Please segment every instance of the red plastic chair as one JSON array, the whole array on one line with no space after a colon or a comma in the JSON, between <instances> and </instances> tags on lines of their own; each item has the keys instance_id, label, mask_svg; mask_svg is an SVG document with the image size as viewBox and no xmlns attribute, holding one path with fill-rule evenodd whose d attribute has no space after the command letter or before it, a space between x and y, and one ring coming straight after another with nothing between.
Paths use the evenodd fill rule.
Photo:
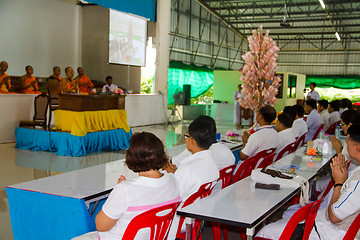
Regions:
<instances>
[{"instance_id":1,"label":"red plastic chair","mask_svg":"<svg viewBox=\"0 0 360 240\"><path fill-rule=\"evenodd\" d=\"M355 239L356 236L359 230L360 226L360 213L359 213L350 226L345 235L343 238L343 240L351 240Z\"/></svg>"},{"instance_id":2,"label":"red plastic chair","mask_svg":"<svg viewBox=\"0 0 360 240\"><path fill-rule=\"evenodd\" d=\"M303 146L305 143L305 137L306 133L303 134L303 135L298 138L294 147L294 151L295 151L299 148Z\"/></svg>"},{"instance_id":3,"label":"red plastic chair","mask_svg":"<svg viewBox=\"0 0 360 240\"><path fill-rule=\"evenodd\" d=\"M274 162L274 158L276 154L274 151L273 153L270 153L272 154L266 156L259 164L256 168L264 168L270 165Z\"/></svg>"},{"instance_id":4,"label":"red plastic chair","mask_svg":"<svg viewBox=\"0 0 360 240\"><path fill-rule=\"evenodd\" d=\"M321 124L320 126L315 133L312 140L315 140L318 136L321 130L322 128L323 130L324 124Z\"/></svg>"},{"instance_id":5,"label":"red plastic chair","mask_svg":"<svg viewBox=\"0 0 360 240\"><path fill-rule=\"evenodd\" d=\"M305 228L302 240L306 240L309 238L317 213L317 211L321 203L321 200L317 200L312 203L308 204L301 208L297 211L294 214L289 220L289 221L285 227L279 239L280 240L290 240L291 236L292 236L293 232L298 224L299 223L305 220Z\"/></svg>"},{"instance_id":6,"label":"red plastic chair","mask_svg":"<svg viewBox=\"0 0 360 240\"><path fill-rule=\"evenodd\" d=\"M278 154L276 159L274 160L276 161L282 158L282 157L287 155L295 151L296 150L295 147L297 142L296 141L294 142L289 144L278 153L280 154Z\"/></svg>"},{"instance_id":7,"label":"red plastic chair","mask_svg":"<svg viewBox=\"0 0 360 240\"><path fill-rule=\"evenodd\" d=\"M242 162L234 174L234 175L230 183L230 185L240 180L249 176L254 169L258 167L259 163L267 157L265 156L267 156L275 152L276 149L275 148L271 148L271 149L264 150L256 154L255 156L251 157L250 157Z\"/></svg>"},{"instance_id":8,"label":"red plastic chair","mask_svg":"<svg viewBox=\"0 0 360 240\"><path fill-rule=\"evenodd\" d=\"M225 187L229 186L231 180L233 175L233 173L236 167L236 164L235 164L224 168L219 171L219 178L217 182L217 184L220 184L221 182L221 189L225 188Z\"/></svg>"},{"instance_id":9,"label":"red plastic chair","mask_svg":"<svg viewBox=\"0 0 360 240\"><path fill-rule=\"evenodd\" d=\"M330 135L334 135L336 127L339 125L340 121L338 121L336 122L331 125L330 126L325 133L326 134Z\"/></svg>"},{"instance_id":10,"label":"red plastic chair","mask_svg":"<svg viewBox=\"0 0 360 240\"><path fill-rule=\"evenodd\" d=\"M195 193L193 194L185 200L183 205L182 208L187 206L193 203L198 199L201 199L210 195L211 194L213 189L217 182L218 181L214 181L212 182L206 183L200 186L199 190ZM181 216L179 222L176 238L183 239L185 239L185 233L181 233L181 229L185 219L185 217ZM195 239L201 224L201 220L195 219L192 234L192 239ZM201 239L201 235L200 238L198 239Z\"/></svg>"},{"instance_id":11,"label":"red plastic chair","mask_svg":"<svg viewBox=\"0 0 360 240\"><path fill-rule=\"evenodd\" d=\"M176 210L180 203L176 202L171 204L166 205L152 209L140 214L133 218L127 227L125 231L122 240L133 240L140 229L150 228L150 240L163 240L167 239L168 233L175 214ZM160 214L162 213L167 213L164 215Z\"/></svg>"}]
</instances>

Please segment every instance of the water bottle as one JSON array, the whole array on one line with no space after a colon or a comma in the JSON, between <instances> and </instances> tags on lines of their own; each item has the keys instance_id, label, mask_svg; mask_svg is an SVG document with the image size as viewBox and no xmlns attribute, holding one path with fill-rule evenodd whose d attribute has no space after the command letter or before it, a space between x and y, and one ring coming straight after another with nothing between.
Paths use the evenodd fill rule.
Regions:
<instances>
[{"instance_id":1,"label":"water bottle","mask_svg":"<svg viewBox=\"0 0 360 240\"><path fill-rule=\"evenodd\" d=\"M340 125L337 125L336 129L335 130L335 136L339 139L341 135L341 129Z\"/></svg>"},{"instance_id":2,"label":"water bottle","mask_svg":"<svg viewBox=\"0 0 360 240\"><path fill-rule=\"evenodd\" d=\"M330 150L331 144L330 139L328 135L329 134L325 134L323 148L323 155L327 155L329 154L331 149Z\"/></svg>"},{"instance_id":3,"label":"water bottle","mask_svg":"<svg viewBox=\"0 0 360 240\"><path fill-rule=\"evenodd\" d=\"M323 129L321 129L319 134L319 138L322 139L326 138L325 137L325 133Z\"/></svg>"}]
</instances>

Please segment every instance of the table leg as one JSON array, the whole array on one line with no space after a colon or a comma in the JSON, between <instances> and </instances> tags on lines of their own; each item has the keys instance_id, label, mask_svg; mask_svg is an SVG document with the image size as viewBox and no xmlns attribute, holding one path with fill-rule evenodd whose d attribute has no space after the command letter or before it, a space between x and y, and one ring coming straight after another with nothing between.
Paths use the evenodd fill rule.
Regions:
<instances>
[{"instance_id":1,"label":"table leg","mask_svg":"<svg viewBox=\"0 0 360 240\"><path fill-rule=\"evenodd\" d=\"M255 232L255 227L251 228L246 228L246 230L247 240L252 240L253 238L253 236Z\"/></svg>"},{"instance_id":2,"label":"table leg","mask_svg":"<svg viewBox=\"0 0 360 240\"><path fill-rule=\"evenodd\" d=\"M189 218L185 218L186 231L185 240L191 240L192 238L192 228L194 220L195 219Z\"/></svg>"}]
</instances>

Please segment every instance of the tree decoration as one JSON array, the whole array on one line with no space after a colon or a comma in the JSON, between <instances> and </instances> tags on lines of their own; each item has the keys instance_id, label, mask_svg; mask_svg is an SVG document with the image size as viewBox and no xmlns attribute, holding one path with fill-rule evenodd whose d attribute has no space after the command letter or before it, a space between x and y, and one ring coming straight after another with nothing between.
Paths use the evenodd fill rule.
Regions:
<instances>
[{"instance_id":1,"label":"tree decoration","mask_svg":"<svg viewBox=\"0 0 360 240\"><path fill-rule=\"evenodd\" d=\"M245 60L246 64L241 71L243 76L239 79L243 81L241 95L239 101L241 107L254 110L258 109L267 104L274 106L277 101L276 97L281 80L279 76L275 76L277 68L277 64L276 60L278 56L278 51L280 50L273 39L269 37L269 29L263 36L263 30L261 25L257 31L253 29L253 35L248 38L250 51L249 51L241 57Z\"/></svg>"}]
</instances>

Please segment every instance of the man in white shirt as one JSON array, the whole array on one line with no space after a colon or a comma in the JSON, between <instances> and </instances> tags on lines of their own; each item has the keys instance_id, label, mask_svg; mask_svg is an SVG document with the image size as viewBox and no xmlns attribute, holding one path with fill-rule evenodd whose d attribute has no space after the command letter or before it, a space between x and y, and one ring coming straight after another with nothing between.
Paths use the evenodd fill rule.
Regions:
<instances>
[{"instance_id":1,"label":"man in white shirt","mask_svg":"<svg viewBox=\"0 0 360 240\"><path fill-rule=\"evenodd\" d=\"M305 112L309 114L307 117L307 119L306 124L307 122L308 131L305 137L305 143L307 143L307 141L312 140L316 132L319 128L321 125L321 119L319 114L316 109L317 107L316 101L312 99L308 100L306 102Z\"/></svg>"},{"instance_id":2,"label":"man in white shirt","mask_svg":"<svg viewBox=\"0 0 360 240\"><path fill-rule=\"evenodd\" d=\"M323 129L326 133L327 130L330 126L330 115L327 109L328 109L328 101L326 100L320 100L318 103L318 112L320 115L321 120L321 124L325 125L324 126Z\"/></svg>"},{"instance_id":3,"label":"man in white shirt","mask_svg":"<svg viewBox=\"0 0 360 240\"><path fill-rule=\"evenodd\" d=\"M112 78L111 76L107 76L106 79L107 84L103 86L102 93L111 93L115 90L119 88L118 87L112 83Z\"/></svg>"},{"instance_id":4,"label":"man in white shirt","mask_svg":"<svg viewBox=\"0 0 360 240\"><path fill-rule=\"evenodd\" d=\"M330 202L327 207L319 210L318 211L315 221L315 227L313 227L309 238L310 240L327 239L342 239L351 224L360 212L360 189L358 186L360 183L360 168L355 169L349 175L348 172L344 156L340 154L338 157L333 158L332 163L330 164L333 178L335 182L330 198ZM353 125L348 129L347 146L349 156L354 159L360 164L360 125ZM288 219L283 219L270 224L261 229L257 236L267 239L279 239L282 232L288 221ZM356 237L360 238L360 233L358 233Z\"/></svg>"},{"instance_id":5,"label":"man in white shirt","mask_svg":"<svg viewBox=\"0 0 360 240\"><path fill-rule=\"evenodd\" d=\"M188 131L185 135L187 149L193 154L190 156L182 160L178 167L173 164L169 164L163 168L165 170L170 173L173 173L179 184L181 201L185 201L188 197L197 192L201 185L214 181L219 179L219 171L210 151L208 150L213 142L213 136L209 124L203 121L194 120L189 126ZM174 220L171 227L168 239L175 239L176 234L179 222L179 217L175 216Z\"/></svg>"},{"instance_id":6,"label":"man in white shirt","mask_svg":"<svg viewBox=\"0 0 360 240\"><path fill-rule=\"evenodd\" d=\"M294 134L294 133L291 127L293 123L291 116L285 113L283 113L278 115L278 118L276 124L276 129L278 132L279 139L279 143L278 147L276 151L277 155L283 150L286 146L296 141ZM275 160L277 156L274 158Z\"/></svg>"},{"instance_id":7,"label":"man in white shirt","mask_svg":"<svg viewBox=\"0 0 360 240\"><path fill-rule=\"evenodd\" d=\"M334 124L336 122L340 121L340 116L339 112L340 108L340 102L339 100L335 100L329 103L328 111L330 115L329 118L330 125Z\"/></svg>"},{"instance_id":8,"label":"man in white shirt","mask_svg":"<svg viewBox=\"0 0 360 240\"><path fill-rule=\"evenodd\" d=\"M293 125L294 120L295 121L297 113L295 108L292 106L285 106L283 112L285 114L291 117L291 121ZM292 125L291 128L293 130L294 136L297 140L298 137L300 137L299 132L299 130Z\"/></svg>"},{"instance_id":9,"label":"man in white shirt","mask_svg":"<svg viewBox=\"0 0 360 240\"><path fill-rule=\"evenodd\" d=\"M299 137L307 133L308 129L307 125L303 118L304 114L304 108L300 105L295 105L291 106L296 110L296 116L292 127L298 130L299 134Z\"/></svg>"},{"instance_id":10,"label":"man in white shirt","mask_svg":"<svg viewBox=\"0 0 360 240\"><path fill-rule=\"evenodd\" d=\"M307 100L312 99L316 100L316 101L320 100L320 96L318 92L316 90L315 92L316 83L312 82L311 84L310 82L310 87L311 91L308 94L306 98Z\"/></svg>"},{"instance_id":11,"label":"man in white shirt","mask_svg":"<svg viewBox=\"0 0 360 240\"><path fill-rule=\"evenodd\" d=\"M211 133L213 138L213 142L210 147L209 149L212 155L213 159L214 159L219 170L220 170L231 165L235 164L235 157L229 148L220 142L215 142L216 131L217 133L216 124L214 120L214 119L208 116L203 115L199 117L194 121L203 121L207 122L203 124L208 124L210 125ZM192 155L192 153L187 149L186 148L183 152L176 156L172 158L172 163L176 165L177 166L179 166L181 161L186 158Z\"/></svg>"},{"instance_id":12,"label":"man in white shirt","mask_svg":"<svg viewBox=\"0 0 360 240\"><path fill-rule=\"evenodd\" d=\"M276 111L271 105L266 105L259 110L256 115L256 120L260 127L256 132L250 135L246 130L242 137L243 144L243 148L240 153L240 160L244 160L255 155L260 152L272 148L277 148L279 143L279 139L278 134L271 124L275 120L276 116Z\"/></svg>"}]
</instances>

